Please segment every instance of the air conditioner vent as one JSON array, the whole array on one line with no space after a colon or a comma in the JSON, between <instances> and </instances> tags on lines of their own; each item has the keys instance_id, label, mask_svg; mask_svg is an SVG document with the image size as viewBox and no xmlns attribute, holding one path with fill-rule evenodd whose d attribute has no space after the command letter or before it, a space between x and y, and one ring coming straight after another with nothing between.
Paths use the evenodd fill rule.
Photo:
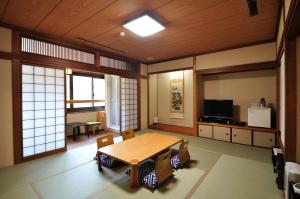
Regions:
<instances>
[{"instance_id":1,"label":"air conditioner vent","mask_svg":"<svg viewBox=\"0 0 300 199\"><path fill-rule=\"evenodd\" d=\"M259 15L261 12L261 7L260 0L245 0L247 1L247 5L249 16L251 17Z\"/></svg>"}]
</instances>

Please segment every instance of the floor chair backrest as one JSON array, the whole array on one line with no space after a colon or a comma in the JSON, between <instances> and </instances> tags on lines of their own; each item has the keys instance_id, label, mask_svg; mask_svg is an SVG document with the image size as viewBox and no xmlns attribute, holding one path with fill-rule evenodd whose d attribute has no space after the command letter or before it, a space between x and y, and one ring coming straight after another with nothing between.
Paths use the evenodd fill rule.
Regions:
<instances>
[{"instance_id":1,"label":"floor chair backrest","mask_svg":"<svg viewBox=\"0 0 300 199\"><path fill-rule=\"evenodd\" d=\"M109 135L102 136L98 138L97 139L97 147L98 149L109 145L114 144L113 138L112 134L107 134Z\"/></svg>"},{"instance_id":2,"label":"floor chair backrest","mask_svg":"<svg viewBox=\"0 0 300 199\"><path fill-rule=\"evenodd\" d=\"M157 161L156 159L155 172L158 180L158 184L159 184L165 180L169 177L173 175L173 171L172 167L170 163L171 154L171 150L167 152L158 156Z\"/></svg>"}]
</instances>

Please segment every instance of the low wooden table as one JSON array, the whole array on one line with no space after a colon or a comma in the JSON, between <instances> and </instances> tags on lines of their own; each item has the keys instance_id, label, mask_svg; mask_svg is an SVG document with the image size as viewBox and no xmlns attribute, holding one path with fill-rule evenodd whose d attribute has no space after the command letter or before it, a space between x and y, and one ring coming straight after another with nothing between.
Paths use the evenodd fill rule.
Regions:
<instances>
[{"instance_id":1,"label":"low wooden table","mask_svg":"<svg viewBox=\"0 0 300 199\"><path fill-rule=\"evenodd\" d=\"M89 139L89 126L92 126L93 130L93 135L95 135L95 127L103 124L101 123L103 122L85 122L85 129Z\"/></svg>"},{"instance_id":2,"label":"low wooden table","mask_svg":"<svg viewBox=\"0 0 300 199\"><path fill-rule=\"evenodd\" d=\"M99 152L115 158L118 160L123 162L131 166L130 179L130 187L135 188L138 184L138 164L158 154L168 148L178 143L183 141L182 138L162 134L154 133L149 133L139 136L111 145L101 148L97 151ZM101 165L98 159L99 169L101 171Z\"/></svg>"}]
</instances>

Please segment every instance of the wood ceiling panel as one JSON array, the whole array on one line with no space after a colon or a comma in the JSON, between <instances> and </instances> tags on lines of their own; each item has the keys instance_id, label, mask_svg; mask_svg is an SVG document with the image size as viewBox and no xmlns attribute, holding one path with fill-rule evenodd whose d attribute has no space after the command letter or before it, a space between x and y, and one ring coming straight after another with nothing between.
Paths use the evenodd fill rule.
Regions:
<instances>
[{"instance_id":1,"label":"wood ceiling panel","mask_svg":"<svg viewBox=\"0 0 300 199\"><path fill-rule=\"evenodd\" d=\"M143 60L147 57L153 55L145 52L155 52L160 55L156 59L160 59L164 54L158 46L163 46L167 49L177 49L180 53L184 53L185 48L189 49L186 44L194 45L200 41L215 40L216 34L218 39L222 41L222 36L230 35L234 38L240 34L242 30L253 32L254 31L261 27L265 30L260 33L261 35L259 41L272 39L275 31L277 12L273 11L278 9L278 4L274 1L264 1L263 8L263 12L260 16L254 17L249 17L244 3L240 1L227 1L222 4L216 4L203 10L200 18L198 13L194 13L178 19L171 24L168 24L167 29L153 36L144 38L139 37L125 30L127 36L124 38L119 36L119 32L124 30L122 27L117 28L98 37L93 41L110 46L114 48L126 50L128 55L131 54L129 49L138 49L136 57ZM173 2L163 6L156 11L163 15L167 15L168 11L162 12L161 9L166 10L167 7L175 8ZM241 44L250 43L249 39L245 39ZM197 52L201 52L201 48L200 45ZM219 13L217 17L212 14L214 13ZM236 45L234 41L232 41L232 46ZM143 54L143 56L138 56L138 54ZM189 9L193 9L194 5ZM219 50L221 47L221 41L220 44ZM172 21L169 17L168 20Z\"/></svg>"},{"instance_id":2,"label":"wood ceiling panel","mask_svg":"<svg viewBox=\"0 0 300 199\"><path fill-rule=\"evenodd\" d=\"M180 57L197 53L210 52L216 50L267 40L275 39L276 27L278 16L279 4L279 0L261 0L262 8L262 13L254 17L249 17L245 0L148 0L61 0L61 3L57 0L32 1L10 0L4 15L3 21L29 29L36 27L36 32L45 34L50 37L61 38L67 41L78 43L83 43L92 47L110 51L123 55L147 62L147 57L152 56L156 58L153 61L165 60L174 57ZM156 17L166 26L165 30L148 37L140 37L122 27L123 23L133 17L135 17L144 13L148 13ZM88 42L84 42L78 39L79 37L100 44L98 45ZM126 33L125 37L119 36L122 31ZM2 7L0 5L0 15ZM107 48L100 45L108 46Z\"/></svg>"},{"instance_id":3,"label":"wood ceiling panel","mask_svg":"<svg viewBox=\"0 0 300 199\"><path fill-rule=\"evenodd\" d=\"M0 7L0 21L2 19L4 15L5 9L8 3L8 0L1 0Z\"/></svg>"},{"instance_id":4,"label":"wood ceiling panel","mask_svg":"<svg viewBox=\"0 0 300 199\"><path fill-rule=\"evenodd\" d=\"M121 25L130 17L130 18L152 10L167 3L171 0L153 0L149 1L133 0L122 0L118 1L111 6L104 10L76 28L65 35L64 34L64 38L70 38L77 39L78 37L82 37L86 39L91 39L101 34L117 27Z\"/></svg>"},{"instance_id":5,"label":"wood ceiling panel","mask_svg":"<svg viewBox=\"0 0 300 199\"><path fill-rule=\"evenodd\" d=\"M55 37L60 37L64 34L82 23L94 15L100 12L104 9L113 4L116 0L63 0L43 22L35 29L37 32L41 32L45 34L48 34Z\"/></svg>"},{"instance_id":6,"label":"wood ceiling panel","mask_svg":"<svg viewBox=\"0 0 300 199\"><path fill-rule=\"evenodd\" d=\"M25 27L26 29L33 30L51 11L59 4L61 0L10 0L5 11L5 15L3 16L2 21L6 23L11 24L18 26Z\"/></svg>"}]
</instances>

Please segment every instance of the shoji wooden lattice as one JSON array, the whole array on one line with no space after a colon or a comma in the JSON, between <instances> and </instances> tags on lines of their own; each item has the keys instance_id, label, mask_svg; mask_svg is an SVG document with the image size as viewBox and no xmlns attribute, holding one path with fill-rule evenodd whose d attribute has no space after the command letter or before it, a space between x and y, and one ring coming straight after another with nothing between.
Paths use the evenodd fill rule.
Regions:
<instances>
[{"instance_id":1,"label":"shoji wooden lattice","mask_svg":"<svg viewBox=\"0 0 300 199\"><path fill-rule=\"evenodd\" d=\"M46 152L65 147L65 92L64 85L65 81L64 76L64 70L40 67L27 65L22 65L22 121L23 153L23 157L25 157Z\"/></svg>"},{"instance_id":2,"label":"shoji wooden lattice","mask_svg":"<svg viewBox=\"0 0 300 199\"><path fill-rule=\"evenodd\" d=\"M138 100L137 95L138 97L137 86L137 79L121 78L121 130L133 129L137 129L138 127Z\"/></svg>"}]
</instances>

